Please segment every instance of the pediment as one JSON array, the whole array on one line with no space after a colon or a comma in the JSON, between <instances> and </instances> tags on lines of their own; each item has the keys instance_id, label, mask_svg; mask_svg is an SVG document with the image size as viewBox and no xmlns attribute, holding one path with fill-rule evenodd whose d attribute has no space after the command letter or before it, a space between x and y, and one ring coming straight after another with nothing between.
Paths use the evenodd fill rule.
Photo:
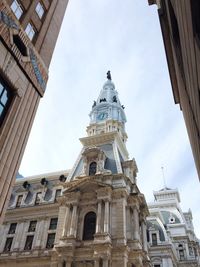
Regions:
<instances>
[{"instance_id":1,"label":"pediment","mask_svg":"<svg viewBox=\"0 0 200 267\"><path fill-rule=\"evenodd\" d=\"M99 181L94 180L94 177L88 178L89 177L79 180L75 180L71 182L70 182L66 185L66 189L63 191L63 195L64 194L72 192L90 192L95 191L101 188L111 187L110 185L103 183Z\"/></svg>"}]
</instances>

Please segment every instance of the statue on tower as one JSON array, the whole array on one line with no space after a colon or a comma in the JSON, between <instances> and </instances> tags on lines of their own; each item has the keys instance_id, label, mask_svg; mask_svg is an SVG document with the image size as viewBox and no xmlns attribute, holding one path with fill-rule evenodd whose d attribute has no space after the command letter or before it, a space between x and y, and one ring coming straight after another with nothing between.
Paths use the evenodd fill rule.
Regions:
<instances>
[{"instance_id":1,"label":"statue on tower","mask_svg":"<svg viewBox=\"0 0 200 267\"><path fill-rule=\"evenodd\" d=\"M107 73L107 79L110 80L111 80L111 74L109 70Z\"/></svg>"}]
</instances>

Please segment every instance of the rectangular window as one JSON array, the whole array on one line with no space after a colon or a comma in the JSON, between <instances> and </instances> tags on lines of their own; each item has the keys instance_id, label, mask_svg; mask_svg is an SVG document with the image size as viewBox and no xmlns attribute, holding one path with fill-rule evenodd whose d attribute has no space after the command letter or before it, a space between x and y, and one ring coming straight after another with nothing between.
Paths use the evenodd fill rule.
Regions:
<instances>
[{"instance_id":1,"label":"rectangular window","mask_svg":"<svg viewBox=\"0 0 200 267\"><path fill-rule=\"evenodd\" d=\"M9 252L11 249L12 244L13 240L13 237L10 237L6 239L6 242L4 248L4 252Z\"/></svg>"},{"instance_id":2,"label":"rectangular window","mask_svg":"<svg viewBox=\"0 0 200 267\"><path fill-rule=\"evenodd\" d=\"M11 223L8 233L9 234L14 234L16 230L17 224L18 223Z\"/></svg>"},{"instance_id":3,"label":"rectangular window","mask_svg":"<svg viewBox=\"0 0 200 267\"><path fill-rule=\"evenodd\" d=\"M191 0L191 7L192 19L193 27L194 35L196 38L197 36L200 43L200 2L195 0Z\"/></svg>"},{"instance_id":4,"label":"rectangular window","mask_svg":"<svg viewBox=\"0 0 200 267\"><path fill-rule=\"evenodd\" d=\"M52 234L48 234L46 248L50 248L49 249L53 248L55 239L55 233L50 233Z\"/></svg>"},{"instance_id":5,"label":"rectangular window","mask_svg":"<svg viewBox=\"0 0 200 267\"><path fill-rule=\"evenodd\" d=\"M55 230L57 227L58 218L52 218L50 222L49 229L50 230Z\"/></svg>"},{"instance_id":6,"label":"rectangular window","mask_svg":"<svg viewBox=\"0 0 200 267\"><path fill-rule=\"evenodd\" d=\"M19 35L15 35L14 33L13 38L13 40L14 44L15 44L22 55L26 57L27 55L27 49L21 38L20 39Z\"/></svg>"},{"instance_id":7,"label":"rectangular window","mask_svg":"<svg viewBox=\"0 0 200 267\"><path fill-rule=\"evenodd\" d=\"M42 18L44 13L44 9L43 5L39 2L38 3L35 10L40 19Z\"/></svg>"},{"instance_id":8,"label":"rectangular window","mask_svg":"<svg viewBox=\"0 0 200 267\"><path fill-rule=\"evenodd\" d=\"M156 233L153 233L152 236L152 245L157 245L157 237Z\"/></svg>"},{"instance_id":9,"label":"rectangular window","mask_svg":"<svg viewBox=\"0 0 200 267\"><path fill-rule=\"evenodd\" d=\"M27 25L25 31L30 40L32 41L35 35L35 33L36 33L34 28L31 23L27 23L29 24Z\"/></svg>"},{"instance_id":10,"label":"rectangular window","mask_svg":"<svg viewBox=\"0 0 200 267\"><path fill-rule=\"evenodd\" d=\"M32 235L28 236L27 236L24 248L24 250L31 250L32 249L32 245L34 236Z\"/></svg>"},{"instance_id":11,"label":"rectangular window","mask_svg":"<svg viewBox=\"0 0 200 267\"><path fill-rule=\"evenodd\" d=\"M20 19L23 13L23 10L21 5L20 5L19 1L15 0L14 0L11 5L11 9L15 15L17 19Z\"/></svg>"},{"instance_id":12,"label":"rectangular window","mask_svg":"<svg viewBox=\"0 0 200 267\"><path fill-rule=\"evenodd\" d=\"M36 194L35 205L39 205L40 201L40 198L41 192L37 192Z\"/></svg>"},{"instance_id":13,"label":"rectangular window","mask_svg":"<svg viewBox=\"0 0 200 267\"><path fill-rule=\"evenodd\" d=\"M31 221L29 225L28 233L29 232L35 232L37 223L37 221Z\"/></svg>"},{"instance_id":14,"label":"rectangular window","mask_svg":"<svg viewBox=\"0 0 200 267\"><path fill-rule=\"evenodd\" d=\"M185 259L184 255L184 251L182 249L180 250L179 251L180 260L184 260Z\"/></svg>"},{"instance_id":15,"label":"rectangular window","mask_svg":"<svg viewBox=\"0 0 200 267\"><path fill-rule=\"evenodd\" d=\"M3 81L3 80L0 79L0 124L2 123L8 109L12 100L13 96L12 92L9 88Z\"/></svg>"},{"instance_id":16,"label":"rectangular window","mask_svg":"<svg viewBox=\"0 0 200 267\"><path fill-rule=\"evenodd\" d=\"M22 200L23 196L24 195L19 195L17 198L17 200L16 207L20 207L21 205Z\"/></svg>"}]
</instances>

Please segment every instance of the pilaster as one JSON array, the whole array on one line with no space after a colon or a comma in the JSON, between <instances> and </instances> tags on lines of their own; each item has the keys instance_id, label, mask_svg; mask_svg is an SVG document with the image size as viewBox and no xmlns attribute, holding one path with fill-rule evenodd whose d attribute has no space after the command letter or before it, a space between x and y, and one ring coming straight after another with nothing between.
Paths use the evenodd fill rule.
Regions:
<instances>
[{"instance_id":1,"label":"pilaster","mask_svg":"<svg viewBox=\"0 0 200 267\"><path fill-rule=\"evenodd\" d=\"M109 233L109 223L110 219L109 221L110 215L110 204L107 198L105 201L105 207L104 222L104 233Z\"/></svg>"},{"instance_id":2,"label":"pilaster","mask_svg":"<svg viewBox=\"0 0 200 267\"><path fill-rule=\"evenodd\" d=\"M141 223L142 234L142 238L143 248L146 253L148 249L147 244L147 238L146 234L147 228L146 223L143 219Z\"/></svg>"},{"instance_id":3,"label":"pilaster","mask_svg":"<svg viewBox=\"0 0 200 267\"><path fill-rule=\"evenodd\" d=\"M71 237L75 237L75 232L76 226L75 221L76 223L77 209L77 203L74 203L73 205L72 214L71 218L70 231L69 233Z\"/></svg>"},{"instance_id":4,"label":"pilaster","mask_svg":"<svg viewBox=\"0 0 200 267\"><path fill-rule=\"evenodd\" d=\"M97 215L96 230L96 234L101 233L101 223L102 209L102 201L100 200L98 200Z\"/></svg>"}]
</instances>

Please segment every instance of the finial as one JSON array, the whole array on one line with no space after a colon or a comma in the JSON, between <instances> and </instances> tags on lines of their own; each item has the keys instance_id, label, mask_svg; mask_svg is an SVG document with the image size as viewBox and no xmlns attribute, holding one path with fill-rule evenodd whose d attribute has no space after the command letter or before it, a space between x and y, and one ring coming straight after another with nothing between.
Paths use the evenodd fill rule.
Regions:
<instances>
[{"instance_id":1,"label":"finial","mask_svg":"<svg viewBox=\"0 0 200 267\"><path fill-rule=\"evenodd\" d=\"M112 80L111 77L110 69L107 73L107 78L108 80Z\"/></svg>"},{"instance_id":2,"label":"finial","mask_svg":"<svg viewBox=\"0 0 200 267\"><path fill-rule=\"evenodd\" d=\"M162 173L164 185L165 190L167 188L166 183L164 172L164 168L165 167L161 166Z\"/></svg>"}]
</instances>

